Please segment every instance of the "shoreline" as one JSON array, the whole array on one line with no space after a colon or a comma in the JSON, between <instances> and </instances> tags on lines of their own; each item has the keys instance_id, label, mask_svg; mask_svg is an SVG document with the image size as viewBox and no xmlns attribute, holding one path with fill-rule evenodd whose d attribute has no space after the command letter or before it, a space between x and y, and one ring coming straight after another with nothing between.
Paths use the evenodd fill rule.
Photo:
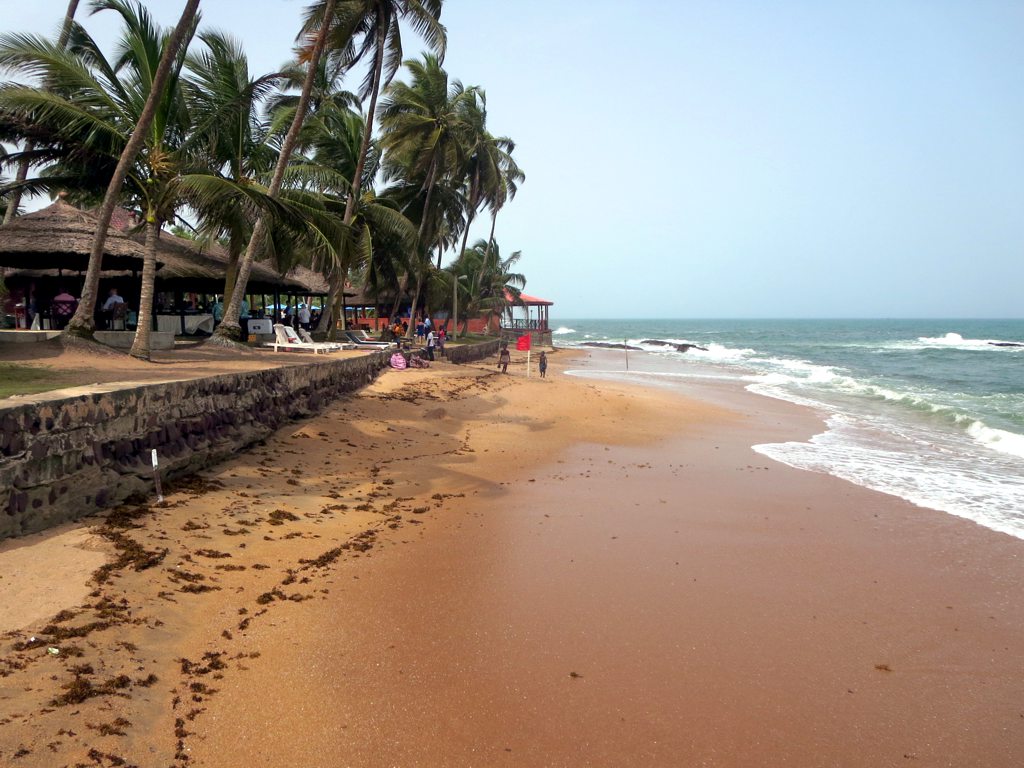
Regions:
<instances>
[{"instance_id":1,"label":"shoreline","mask_svg":"<svg viewBox=\"0 0 1024 768\"><path fill-rule=\"evenodd\" d=\"M711 764L876 765L916 758L924 764L1008 764L1024 755L1019 718L1024 617L1012 598L1023 585L1015 539L838 480L777 464L750 451L750 444L815 426L805 409L745 393L731 410L662 392L562 378L569 354L557 353L547 382L494 374L490 366L437 367L417 377L393 373L322 415L288 428L251 455L206 473L209 487L181 493L122 531L146 548L170 550L158 567L116 572L98 599L130 601L129 622L88 635L97 680L111 679L121 667L157 675L158 683L88 700L74 717L63 706L40 717L29 712L69 678L63 661L26 650L26 667L0 678L4 712L14 700L19 717L0 724L0 756L29 748L18 764L45 765L58 721L84 733L57 746L66 763L92 749L139 760L152 749L163 761L215 766L280 756L312 765L460 765ZM132 723L122 738L82 727L118 714ZM27 681L41 690L17 693Z\"/></svg>"}]
</instances>

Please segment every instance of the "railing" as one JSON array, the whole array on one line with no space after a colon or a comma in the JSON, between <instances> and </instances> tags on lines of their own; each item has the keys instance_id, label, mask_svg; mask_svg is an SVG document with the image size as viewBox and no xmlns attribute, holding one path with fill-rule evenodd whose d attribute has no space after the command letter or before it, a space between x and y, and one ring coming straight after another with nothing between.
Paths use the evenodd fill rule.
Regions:
<instances>
[{"instance_id":1,"label":"railing","mask_svg":"<svg viewBox=\"0 0 1024 768\"><path fill-rule=\"evenodd\" d=\"M541 319L524 319L523 318L510 320L506 319L501 322L502 329L519 330L542 331L548 330L548 326L546 321Z\"/></svg>"}]
</instances>

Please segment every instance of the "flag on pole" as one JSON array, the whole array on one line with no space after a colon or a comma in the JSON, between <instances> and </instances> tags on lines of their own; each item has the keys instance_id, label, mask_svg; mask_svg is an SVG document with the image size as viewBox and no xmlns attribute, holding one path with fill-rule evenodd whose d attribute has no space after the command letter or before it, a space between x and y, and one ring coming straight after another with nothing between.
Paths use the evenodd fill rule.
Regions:
<instances>
[{"instance_id":1,"label":"flag on pole","mask_svg":"<svg viewBox=\"0 0 1024 768\"><path fill-rule=\"evenodd\" d=\"M518 351L529 351L531 348L531 338L530 334L526 334L517 338L516 347Z\"/></svg>"}]
</instances>

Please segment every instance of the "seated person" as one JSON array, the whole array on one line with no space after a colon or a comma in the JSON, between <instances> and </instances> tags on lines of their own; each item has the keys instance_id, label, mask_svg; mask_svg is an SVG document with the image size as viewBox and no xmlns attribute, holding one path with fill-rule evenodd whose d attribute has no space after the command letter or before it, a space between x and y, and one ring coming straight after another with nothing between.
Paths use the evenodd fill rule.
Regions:
<instances>
[{"instance_id":1,"label":"seated person","mask_svg":"<svg viewBox=\"0 0 1024 768\"><path fill-rule=\"evenodd\" d=\"M62 288L60 292L53 299L51 305L51 316L53 328L58 329L63 329L74 315L78 303L77 299Z\"/></svg>"},{"instance_id":2,"label":"seated person","mask_svg":"<svg viewBox=\"0 0 1024 768\"><path fill-rule=\"evenodd\" d=\"M111 288L108 297L101 308L101 312L106 320L106 326L108 330L113 329L114 311L118 305L123 305L124 301L123 297L119 296L116 288Z\"/></svg>"}]
</instances>

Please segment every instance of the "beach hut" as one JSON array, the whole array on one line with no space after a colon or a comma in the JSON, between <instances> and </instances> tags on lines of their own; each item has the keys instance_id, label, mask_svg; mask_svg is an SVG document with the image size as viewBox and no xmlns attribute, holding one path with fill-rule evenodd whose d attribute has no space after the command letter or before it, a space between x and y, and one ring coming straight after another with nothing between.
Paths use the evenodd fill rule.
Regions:
<instances>
[{"instance_id":1,"label":"beach hut","mask_svg":"<svg viewBox=\"0 0 1024 768\"><path fill-rule=\"evenodd\" d=\"M0 229L0 266L10 293L8 303L18 325L26 326L37 312L49 322L57 322L50 316L54 298L64 290L78 297L88 263L97 221L93 215L59 199L48 207L16 218ZM143 264L143 246L111 225L105 242L102 267L106 277L137 282Z\"/></svg>"},{"instance_id":2,"label":"beach hut","mask_svg":"<svg viewBox=\"0 0 1024 768\"><path fill-rule=\"evenodd\" d=\"M0 265L11 294L11 303L23 326L32 320L28 317L38 309L47 323L50 300L62 290L79 297L96 226L96 216L59 200L43 209L17 218L0 230ZM229 260L226 250L218 244L183 238L165 231L160 236L157 255L155 329L182 335L213 332L214 318L211 310L216 295L223 291ZM117 209L108 232L101 272L101 299L110 287L116 287L129 304L137 307L143 260L144 233L136 231L139 221L128 211ZM269 304L268 295L276 306L282 297L308 300L327 293L327 282L310 270L299 267L282 276L268 264L254 263L246 290L252 312Z\"/></svg>"}]
</instances>

